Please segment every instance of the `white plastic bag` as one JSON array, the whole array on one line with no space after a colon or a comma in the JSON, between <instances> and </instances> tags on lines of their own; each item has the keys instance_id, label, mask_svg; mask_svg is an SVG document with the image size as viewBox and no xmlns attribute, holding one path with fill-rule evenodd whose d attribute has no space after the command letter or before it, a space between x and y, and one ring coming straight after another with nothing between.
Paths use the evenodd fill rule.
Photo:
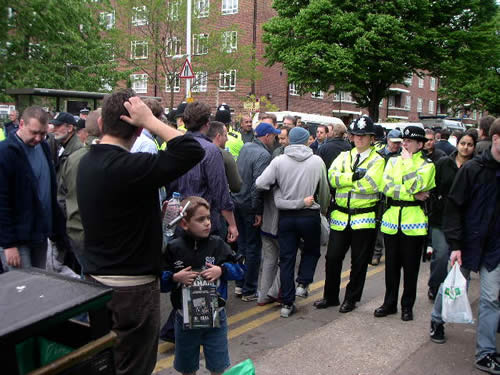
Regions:
<instances>
[{"instance_id":1,"label":"white plastic bag","mask_svg":"<svg viewBox=\"0 0 500 375\"><path fill-rule=\"evenodd\" d=\"M321 224L321 231L320 246L324 246L328 245L330 230L330 225L328 220L324 215L320 214Z\"/></svg>"},{"instance_id":2,"label":"white plastic bag","mask_svg":"<svg viewBox=\"0 0 500 375\"><path fill-rule=\"evenodd\" d=\"M448 274L443 284L442 303L442 320L448 323L473 323L472 313L467 294L467 281L461 272L458 262L456 262Z\"/></svg>"}]
</instances>

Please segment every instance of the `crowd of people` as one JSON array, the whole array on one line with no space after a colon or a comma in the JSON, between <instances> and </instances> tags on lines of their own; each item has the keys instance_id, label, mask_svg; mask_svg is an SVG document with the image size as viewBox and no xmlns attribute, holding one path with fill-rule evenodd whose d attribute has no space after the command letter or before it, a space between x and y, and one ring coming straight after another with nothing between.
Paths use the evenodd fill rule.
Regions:
<instances>
[{"instance_id":1,"label":"crowd of people","mask_svg":"<svg viewBox=\"0 0 500 375\"><path fill-rule=\"evenodd\" d=\"M204 347L207 370L218 375L230 366L225 305L228 280L234 280L234 293L245 303L281 303L281 317L288 318L296 312L295 298L306 298L314 278L322 246L326 246L324 297L313 304L318 310L338 306L341 313L351 313L361 301L369 263L377 267L385 252L385 293L383 304L373 312L378 319L401 311L402 321L412 321L421 261L430 258L429 299L435 301L431 319L431 341L445 343L444 322L441 317L441 286L448 272L449 260L460 263L464 275L479 271L481 288L476 351L476 367L492 374L500 374L496 335L499 324L500 247L500 120L489 116L480 120L479 128L461 132L409 126L387 132L364 114L347 127L342 124L320 125L313 129L287 115L279 125L274 114L261 113L255 125L249 115L243 115L237 125L227 104L220 105L212 116L210 107L202 102L183 103L166 116L159 102L139 99L132 90L121 90L105 97L101 108L91 111L83 109L79 118L63 111L53 116L35 105L12 115L0 145L0 272L29 267L46 268L48 246L56 248L61 262L87 281L114 289L109 307L113 329L119 336L113 350L117 374L149 374L154 369L159 338L176 342L174 368L184 374L197 373L200 346ZM218 307L219 327L188 330L183 325L183 287L200 278L217 285L220 298ZM175 193L179 193L186 209L172 237L163 234L161 204ZM166 324L160 331L160 284L163 291L170 291L173 309ZM342 303L339 295L343 260L350 249L350 277ZM403 292L399 302L401 269L403 273Z\"/></svg>"}]
</instances>

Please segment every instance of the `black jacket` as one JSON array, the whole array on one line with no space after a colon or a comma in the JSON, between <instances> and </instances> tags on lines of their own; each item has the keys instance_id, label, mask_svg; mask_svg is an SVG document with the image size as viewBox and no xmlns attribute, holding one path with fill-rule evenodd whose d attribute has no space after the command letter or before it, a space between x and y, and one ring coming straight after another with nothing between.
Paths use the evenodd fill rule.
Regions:
<instances>
[{"instance_id":1,"label":"black jacket","mask_svg":"<svg viewBox=\"0 0 500 375\"><path fill-rule=\"evenodd\" d=\"M452 250L461 250L463 266L471 271L478 271L483 264L490 271L496 268L500 260L500 163L493 158L490 150L486 150L479 156L466 163L458 172L449 193L443 220L443 230Z\"/></svg>"},{"instance_id":2,"label":"black jacket","mask_svg":"<svg viewBox=\"0 0 500 375\"><path fill-rule=\"evenodd\" d=\"M352 148L349 143L342 138L333 138L321 146L317 154L321 157L325 164L327 169L328 170L335 159L341 152L351 150Z\"/></svg>"},{"instance_id":3,"label":"black jacket","mask_svg":"<svg viewBox=\"0 0 500 375\"><path fill-rule=\"evenodd\" d=\"M220 266L227 262L235 262L233 252L227 243L224 242L220 237L213 235L203 239L196 239L185 233L181 236L168 243L166 252L164 256L165 265L165 269L175 274L185 268L191 266L193 271L200 271L206 269L206 262ZM171 301L174 309L182 309L182 289L181 285L175 285L171 291ZM222 267L223 271L224 274L224 267Z\"/></svg>"},{"instance_id":4,"label":"black jacket","mask_svg":"<svg viewBox=\"0 0 500 375\"><path fill-rule=\"evenodd\" d=\"M436 169L435 181L436 187L432 193L432 211L429 217L429 222L432 227L441 228L444 209L448 198L448 194L454 181L456 175L459 170L455 160L457 154L457 150L454 153L439 160L435 163Z\"/></svg>"},{"instance_id":5,"label":"black jacket","mask_svg":"<svg viewBox=\"0 0 500 375\"><path fill-rule=\"evenodd\" d=\"M161 257L162 239L161 216L158 194L158 189L184 174L203 159L205 152L198 142L189 135L184 135L168 141L166 151L160 151L156 154L142 153L131 153L117 145L103 144L92 145L89 151L80 161L77 177L77 199L85 236L84 244L85 250L84 273L99 275L159 275L161 271Z\"/></svg>"},{"instance_id":6,"label":"black jacket","mask_svg":"<svg viewBox=\"0 0 500 375\"><path fill-rule=\"evenodd\" d=\"M439 140L439 141L435 143L435 152L436 150L440 150L442 151L448 155L452 155L450 154L457 149L447 140Z\"/></svg>"},{"instance_id":7,"label":"black jacket","mask_svg":"<svg viewBox=\"0 0 500 375\"><path fill-rule=\"evenodd\" d=\"M427 157L435 164L436 164L439 159L440 161L440 159L448 156L445 152L437 148L434 148L434 151L430 155L426 152L424 152ZM451 153L453 153L457 150L453 150L455 151Z\"/></svg>"}]
</instances>

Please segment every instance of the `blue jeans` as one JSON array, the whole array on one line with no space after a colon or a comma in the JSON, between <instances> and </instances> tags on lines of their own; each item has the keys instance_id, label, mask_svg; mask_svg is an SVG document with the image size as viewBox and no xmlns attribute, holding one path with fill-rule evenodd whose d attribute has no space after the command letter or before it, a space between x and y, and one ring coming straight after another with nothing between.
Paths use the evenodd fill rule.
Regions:
<instances>
[{"instance_id":1,"label":"blue jeans","mask_svg":"<svg viewBox=\"0 0 500 375\"><path fill-rule=\"evenodd\" d=\"M244 296L256 293L258 284L258 279L261 260L261 251L262 245L259 227L253 227L255 215L246 210L236 206L235 213L235 217L239 235L237 241L239 253L245 256L245 264L247 269L244 280L236 282L236 285L243 288L242 292Z\"/></svg>"},{"instance_id":2,"label":"blue jeans","mask_svg":"<svg viewBox=\"0 0 500 375\"><path fill-rule=\"evenodd\" d=\"M478 321L476 335L476 360L480 360L488 354L495 353L497 347L496 342L497 330L500 318L500 304L499 300L500 280L500 264L495 269L489 272L483 265L480 270L480 295ZM432 321L443 324L441 313L442 309L442 284L441 284L434 306L431 317ZM461 270L465 277L469 280L470 271L462 268Z\"/></svg>"},{"instance_id":3,"label":"blue jeans","mask_svg":"<svg viewBox=\"0 0 500 375\"><path fill-rule=\"evenodd\" d=\"M25 268L34 267L44 269L46 268L47 250L47 240L18 246L18 250L20 255L21 261L21 265L19 268ZM12 267L7 265L7 261L4 253L4 249L0 247L0 259L2 263L4 272L11 270L18 268L16 267Z\"/></svg>"},{"instance_id":4,"label":"blue jeans","mask_svg":"<svg viewBox=\"0 0 500 375\"><path fill-rule=\"evenodd\" d=\"M225 310L220 311L220 327L216 328L206 328L185 330L183 327L183 316L178 312L175 313L175 353L174 368L181 373L195 373L199 368L200 347L203 346L203 351L205 358L207 371L217 373L221 373L230 366L227 331L227 320Z\"/></svg>"},{"instance_id":5,"label":"blue jeans","mask_svg":"<svg viewBox=\"0 0 500 375\"><path fill-rule=\"evenodd\" d=\"M287 215L280 212L279 225L278 223L279 235L278 239L280 247L280 277L283 303L290 306L295 300L295 284L294 279L297 250L300 238L304 240L304 246L298 272L297 282L301 284L308 285L312 282L318 260L320 256L320 242L321 228L319 212L313 216L303 216Z\"/></svg>"},{"instance_id":6,"label":"blue jeans","mask_svg":"<svg viewBox=\"0 0 500 375\"><path fill-rule=\"evenodd\" d=\"M428 283L429 288L437 290L446 277L448 272L448 262L450 254L449 250L449 246L443 233L441 229L433 227L431 230L432 236L433 251L430 266L430 275Z\"/></svg>"}]
</instances>

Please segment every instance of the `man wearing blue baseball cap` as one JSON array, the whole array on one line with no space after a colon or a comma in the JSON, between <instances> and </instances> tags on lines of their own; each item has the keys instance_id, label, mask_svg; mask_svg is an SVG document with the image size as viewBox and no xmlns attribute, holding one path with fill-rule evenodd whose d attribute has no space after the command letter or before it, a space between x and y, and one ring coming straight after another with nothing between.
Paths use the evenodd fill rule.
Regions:
<instances>
[{"instance_id":1,"label":"man wearing blue baseball cap","mask_svg":"<svg viewBox=\"0 0 500 375\"><path fill-rule=\"evenodd\" d=\"M243 302L256 301L258 280L261 258L261 247L260 226L262 221L263 205L263 200L256 190L255 185L256 180L272 160L271 150L277 134L280 134L280 130L276 129L269 123L261 122L255 130L255 139L251 142L244 144L237 160L238 171L242 179L242 186L238 193L233 194L235 206L235 216L239 234L238 241L238 250L246 259L247 270L244 282L237 282L237 292L241 292Z\"/></svg>"}]
</instances>

